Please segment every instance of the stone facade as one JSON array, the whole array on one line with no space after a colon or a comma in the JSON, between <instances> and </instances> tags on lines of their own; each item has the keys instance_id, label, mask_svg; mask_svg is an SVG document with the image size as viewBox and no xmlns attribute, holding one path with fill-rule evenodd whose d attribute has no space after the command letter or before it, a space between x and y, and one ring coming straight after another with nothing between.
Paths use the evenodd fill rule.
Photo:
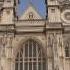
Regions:
<instances>
[{"instance_id":1,"label":"stone facade","mask_svg":"<svg viewBox=\"0 0 70 70\"><path fill-rule=\"evenodd\" d=\"M0 0L0 70L15 70L15 60L18 50L22 47L20 46L28 40L31 39L35 41L41 45L42 46L46 56L45 55L46 61L46 70L69 70L70 68L70 2L69 0L65 1L67 0L47 0L44 2L47 2L47 6L48 10L47 9L48 15L47 19L43 19L42 15L41 17L40 15L33 6L32 4L29 4L28 8L25 11L22 15L23 16L18 17L16 14L16 10L19 3L19 1L17 0ZM46 6L46 3L45 4Z\"/></svg>"}]
</instances>

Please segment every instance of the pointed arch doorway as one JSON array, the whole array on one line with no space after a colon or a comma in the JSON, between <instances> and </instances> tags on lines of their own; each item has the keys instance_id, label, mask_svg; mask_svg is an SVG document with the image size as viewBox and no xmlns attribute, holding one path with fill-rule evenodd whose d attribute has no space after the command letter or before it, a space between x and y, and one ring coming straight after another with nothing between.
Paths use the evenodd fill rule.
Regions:
<instances>
[{"instance_id":1,"label":"pointed arch doorway","mask_svg":"<svg viewBox=\"0 0 70 70\"><path fill-rule=\"evenodd\" d=\"M46 59L45 54L41 46L42 45L40 45L35 41L31 39L30 39L26 41L19 50L16 57L15 62L15 70L46 70Z\"/></svg>"}]
</instances>

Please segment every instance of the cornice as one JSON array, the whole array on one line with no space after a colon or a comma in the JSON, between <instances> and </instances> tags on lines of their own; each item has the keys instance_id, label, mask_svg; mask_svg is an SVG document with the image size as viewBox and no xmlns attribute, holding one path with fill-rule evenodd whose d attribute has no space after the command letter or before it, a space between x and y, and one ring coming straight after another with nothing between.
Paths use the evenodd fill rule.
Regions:
<instances>
[{"instance_id":1,"label":"cornice","mask_svg":"<svg viewBox=\"0 0 70 70\"><path fill-rule=\"evenodd\" d=\"M17 19L12 20L15 22L21 22L28 21L26 22L31 21L48 21L45 19L32 19L28 20L30 19L19 20L19 18Z\"/></svg>"},{"instance_id":2,"label":"cornice","mask_svg":"<svg viewBox=\"0 0 70 70\"><path fill-rule=\"evenodd\" d=\"M58 0L59 2L59 4L65 5L63 4L67 5L65 4L70 4L70 1L68 0Z\"/></svg>"}]
</instances>

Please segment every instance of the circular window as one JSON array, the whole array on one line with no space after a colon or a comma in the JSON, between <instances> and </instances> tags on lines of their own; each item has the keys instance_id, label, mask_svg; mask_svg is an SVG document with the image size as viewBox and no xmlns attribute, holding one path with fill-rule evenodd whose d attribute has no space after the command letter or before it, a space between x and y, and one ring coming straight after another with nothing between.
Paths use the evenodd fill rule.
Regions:
<instances>
[{"instance_id":1,"label":"circular window","mask_svg":"<svg viewBox=\"0 0 70 70\"><path fill-rule=\"evenodd\" d=\"M70 10L67 9L61 13L61 19L66 23L70 23Z\"/></svg>"},{"instance_id":2,"label":"circular window","mask_svg":"<svg viewBox=\"0 0 70 70\"><path fill-rule=\"evenodd\" d=\"M65 18L68 20L70 20L70 12L66 12L65 14Z\"/></svg>"}]
</instances>

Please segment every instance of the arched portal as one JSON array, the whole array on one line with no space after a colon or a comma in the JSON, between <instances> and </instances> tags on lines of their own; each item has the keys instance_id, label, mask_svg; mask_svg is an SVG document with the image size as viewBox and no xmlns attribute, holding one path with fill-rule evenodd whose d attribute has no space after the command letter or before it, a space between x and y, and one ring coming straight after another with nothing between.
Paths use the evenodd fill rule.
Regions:
<instances>
[{"instance_id":1,"label":"arched portal","mask_svg":"<svg viewBox=\"0 0 70 70\"><path fill-rule=\"evenodd\" d=\"M15 62L15 70L46 70L46 59L45 54L41 46L42 45L40 45L35 41L31 39L30 39L26 41L19 50L16 57Z\"/></svg>"}]
</instances>

